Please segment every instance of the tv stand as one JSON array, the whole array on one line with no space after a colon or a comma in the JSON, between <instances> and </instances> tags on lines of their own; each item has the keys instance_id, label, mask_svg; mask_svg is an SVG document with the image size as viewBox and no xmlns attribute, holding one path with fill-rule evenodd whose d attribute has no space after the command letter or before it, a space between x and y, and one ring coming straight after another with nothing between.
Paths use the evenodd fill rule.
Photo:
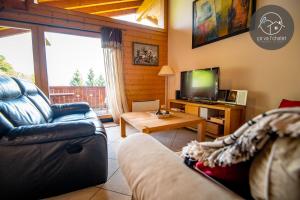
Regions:
<instances>
[{"instance_id":1,"label":"tv stand","mask_svg":"<svg viewBox=\"0 0 300 200\"><path fill-rule=\"evenodd\" d=\"M245 116L246 106L234 105L229 105L222 103L217 102L205 101L195 102L187 100L177 100L171 99L173 100L169 100L169 108L172 109L176 109L179 111L183 112L197 116L200 116L200 109L203 108L219 113L219 116L215 116L221 119L222 123L219 123L210 119L206 119L208 125L209 124L216 125L216 127L220 127L222 131L221 130L221 134L213 134L207 131L206 134L214 138L231 134L232 133L242 125L245 121Z\"/></svg>"},{"instance_id":2,"label":"tv stand","mask_svg":"<svg viewBox=\"0 0 300 200\"><path fill-rule=\"evenodd\" d=\"M218 102L206 100L195 100L197 101L193 100L190 102L194 103L203 104L211 105L215 105L219 103Z\"/></svg>"},{"instance_id":3,"label":"tv stand","mask_svg":"<svg viewBox=\"0 0 300 200\"><path fill-rule=\"evenodd\" d=\"M185 101L193 103L205 104L212 105L220 104L216 101L209 100L197 99L177 99L180 100Z\"/></svg>"}]
</instances>

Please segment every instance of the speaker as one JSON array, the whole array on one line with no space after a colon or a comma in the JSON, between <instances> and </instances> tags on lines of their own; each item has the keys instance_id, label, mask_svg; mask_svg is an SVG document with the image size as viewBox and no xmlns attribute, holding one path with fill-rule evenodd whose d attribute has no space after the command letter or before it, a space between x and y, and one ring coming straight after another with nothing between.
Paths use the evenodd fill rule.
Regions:
<instances>
[{"instance_id":1,"label":"speaker","mask_svg":"<svg viewBox=\"0 0 300 200\"><path fill-rule=\"evenodd\" d=\"M176 95L175 93L176 99L177 100L181 99L181 94L180 90L176 90Z\"/></svg>"},{"instance_id":2,"label":"speaker","mask_svg":"<svg viewBox=\"0 0 300 200\"><path fill-rule=\"evenodd\" d=\"M228 102L233 103L239 105L246 105L247 103L247 97L248 91L246 90L230 90L230 91L226 100Z\"/></svg>"}]
</instances>

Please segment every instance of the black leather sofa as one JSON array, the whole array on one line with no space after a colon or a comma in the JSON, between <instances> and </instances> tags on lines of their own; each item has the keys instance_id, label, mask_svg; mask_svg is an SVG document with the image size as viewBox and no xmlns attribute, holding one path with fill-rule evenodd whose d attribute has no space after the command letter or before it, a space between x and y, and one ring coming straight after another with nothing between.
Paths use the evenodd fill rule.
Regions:
<instances>
[{"instance_id":1,"label":"black leather sofa","mask_svg":"<svg viewBox=\"0 0 300 200\"><path fill-rule=\"evenodd\" d=\"M47 197L67 192L81 188L106 182L107 178L107 140L105 130L102 124L87 103L75 103L69 104L51 105L46 96L32 83L0 75L0 199L34 199Z\"/></svg>"}]
</instances>

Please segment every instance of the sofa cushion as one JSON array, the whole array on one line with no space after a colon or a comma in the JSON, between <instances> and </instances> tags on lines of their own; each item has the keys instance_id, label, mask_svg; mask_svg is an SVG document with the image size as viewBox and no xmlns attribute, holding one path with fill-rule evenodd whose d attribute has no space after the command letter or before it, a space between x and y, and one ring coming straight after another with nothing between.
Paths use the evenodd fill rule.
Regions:
<instances>
[{"instance_id":1,"label":"sofa cushion","mask_svg":"<svg viewBox=\"0 0 300 200\"><path fill-rule=\"evenodd\" d=\"M103 124L99 121L95 112L91 110L89 112L78 114L72 114L59 117L55 118L52 122L54 123L59 122L64 122L75 121L86 120L93 123L96 128L96 133L101 133L105 135L106 135L106 133Z\"/></svg>"},{"instance_id":2,"label":"sofa cushion","mask_svg":"<svg viewBox=\"0 0 300 200\"><path fill-rule=\"evenodd\" d=\"M300 198L300 175L300 138L297 139L293 138L278 138L275 142L271 141L254 159L250 170L250 187L252 196L256 199L262 199L279 200L284 199L295 200Z\"/></svg>"},{"instance_id":3,"label":"sofa cushion","mask_svg":"<svg viewBox=\"0 0 300 200\"><path fill-rule=\"evenodd\" d=\"M17 83L11 78L10 77L1 75L0 78L0 101L11 100L11 99L15 99L21 96L21 91Z\"/></svg>"},{"instance_id":4,"label":"sofa cushion","mask_svg":"<svg viewBox=\"0 0 300 200\"><path fill-rule=\"evenodd\" d=\"M48 99L44 94L44 93L37 88L34 84L30 82L25 80L15 79L16 83L17 82L21 89L22 94L28 97L32 102L38 109L43 115L47 122L51 122L53 117L53 113L51 107L50 108L50 103Z\"/></svg>"},{"instance_id":5,"label":"sofa cushion","mask_svg":"<svg viewBox=\"0 0 300 200\"><path fill-rule=\"evenodd\" d=\"M3 101L0 104L0 111L10 122L15 127L29 125L35 125L39 124L46 123L44 117L40 112L27 97L23 96L20 97L16 99Z\"/></svg>"},{"instance_id":6,"label":"sofa cushion","mask_svg":"<svg viewBox=\"0 0 300 200\"><path fill-rule=\"evenodd\" d=\"M11 78L7 76L0 76L0 104L1 122L1 126L4 126L5 130L12 126L15 127L26 125L34 125L47 122L46 121L41 113L28 98L22 95L21 90L16 82Z\"/></svg>"},{"instance_id":7,"label":"sofa cushion","mask_svg":"<svg viewBox=\"0 0 300 200\"><path fill-rule=\"evenodd\" d=\"M228 188L240 195L246 199L251 199L249 184L249 176L250 162L244 162L223 167L221 166L216 166L212 168L204 165L202 162L198 161L194 167L197 171L200 170L200 173L203 173L211 177L219 182Z\"/></svg>"},{"instance_id":8,"label":"sofa cushion","mask_svg":"<svg viewBox=\"0 0 300 200\"><path fill-rule=\"evenodd\" d=\"M249 164L249 162L244 162L223 167L221 166L209 167L204 165L203 162L198 161L195 166L195 167L203 172L209 176L218 180L239 184L243 183L248 182Z\"/></svg>"},{"instance_id":9,"label":"sofa cushion","mask_svg":"<svg viewBox=\"0 0 300 200\"><path fill-rule=\"evenodd\" d=\"M280 104L279 108L295 107L300 107L300 101L295 101L284 99L283 99Z\"/></svg>"}]
</instances>

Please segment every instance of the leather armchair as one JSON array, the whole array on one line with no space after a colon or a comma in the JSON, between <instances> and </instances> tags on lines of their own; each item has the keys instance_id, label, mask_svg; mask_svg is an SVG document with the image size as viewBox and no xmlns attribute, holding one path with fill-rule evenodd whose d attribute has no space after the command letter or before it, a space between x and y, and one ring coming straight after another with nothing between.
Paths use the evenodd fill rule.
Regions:
<instances>
[{"instance_id":1,"label":"leather armchair","mask_svg":"<svg viewBox=\"0 0 300 200\"><path fill-rule=\"evenodd\" d=\"M67 192L81 188L106 182L107 176L107 140L105 130L101 122L97 119L96 115L87 103L79 103L52 105L46 97L35 85L25 81L4 76L0 76L0 185L0 190L1 198L6 199L34 199L47 197Z\"/></svg>"}]
</instances>

